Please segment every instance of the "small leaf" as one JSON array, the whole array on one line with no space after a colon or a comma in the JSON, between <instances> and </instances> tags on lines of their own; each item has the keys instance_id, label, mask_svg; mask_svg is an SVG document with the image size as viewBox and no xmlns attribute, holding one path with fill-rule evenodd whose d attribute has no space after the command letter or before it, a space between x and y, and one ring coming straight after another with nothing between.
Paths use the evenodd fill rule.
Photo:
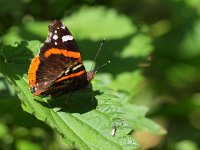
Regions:
<instances>
[{"instance_id":1,"label":"small leaf","mask_svg":"<svg viewBox=\"0 0 200 150\"><path fill-rule=\"evenodd\" d=\"M121 55L122 58L135 57L147 57L153 50L153 46L151 45L152 41L152 37L151 39L150 37L143 34L138 34L138 35L132 38L130 42L123 50L120 55Z\"/></svg>"},{"instance_id":2,"label":"small leaf","mask_svg":"<svg viewBox=\"0 0 200 150\"><path fill-rule=\"evenodd\" d=\"M101 40L104 38L113 39L117 39L121 38L126 37L136 32L136 27L133 26L131 20L127 17L124 15L120 15L116 10L112 9L107 9L104 7L85 7L87 6L83 7L77 12L63 20L64 23L69 26L70 30L73 31L74 34L77 38L82 39L88 38L94 40Z\"/></svg>"},{"instance_id":3,"label":"small leaf","mask_svg":"<svg viewBox=\"0 0 200 150\"><path fill-rule=\"evenodd\" d=\"M187 59L192 58L190 59L198 57L200 54L199 47L200 49L200 44L198 39L200 38L200 21L198 21L200 20L196 21L192 27L193 30L189 31L191 32L187 32L181 43L180 49L179 52L180 56Z\"/></svg>"},{"instance_id":4,"label":"small leaf","mask_svg":"<svg viewBox=\"0 0 200 150\"><path fill-rule=\"evenodd\" d=\"M130 72L122 73L116 76L115 80L111 83L110 82L110 87L111 87L117 90L121 90L127 92L132 95L133 95L138 92L139 89L138 86L144 79L144 77L142 75L141 70L137 70L131 73ZM128 86L130 88L127 88L127 84Z\"/></svg>"},{"instance_id":5,"label":"small leaf","mask_svg":"<svg viewBox=\"0 0 200 150\"><path fill-rule=\"evenodd\" d=\"M12 26L7 32L7 33L2 36L2 42L5 44L10 44L14 45L16 41L20 41L23 40L23 39L20 34L20 28L16 26Z\"/></svg>"},{"instance_id":6,"label":"small leaf","mask_svg":"<svg viewBox=\"0 0 200 150\"><path fill-rule=\"evenodd\" d=\"M123 105L126 112L126 116L125 116L127 120L131 123L135 130L144 130L152 133L161 135L166 134L166 130L162 127L156 123L154 121L147 118L145 116L148 110L145 106L134 105L130 104L125 104Z\"/></svg>"},{"instance_id":7,"label":"small leaf","mask_svg":"<svg viewBox=\"0 0 200 150\"><path fill-rule=\"evenodd\" d=\"M131 132L132 128L121 118L124 113L121 108L118 98L113 95L114 92L103 85L97 81L93 81L92 85L93 89L93 97L91 91L81 91L74 93L69 100L68 94L57 98L42 97L34 96L30 93L27 82L27 75L28 67L30 63L31 59L38 51L41 44L36 41L30 42L23 42L18 44L17 47L5 46L1 48L0 55L0 71L9 81L15 88L22 103L22 106L24 110L32 114L37 118L45 122L50 126L59 132L67 143L72 144L76 147L80 149L127 149L138 149L138 146L134 140L127 134ZM111 135L111 131L118 123L115 137ZM121 122L120 124L117 122Z\"/></svg>"}]
</instances>

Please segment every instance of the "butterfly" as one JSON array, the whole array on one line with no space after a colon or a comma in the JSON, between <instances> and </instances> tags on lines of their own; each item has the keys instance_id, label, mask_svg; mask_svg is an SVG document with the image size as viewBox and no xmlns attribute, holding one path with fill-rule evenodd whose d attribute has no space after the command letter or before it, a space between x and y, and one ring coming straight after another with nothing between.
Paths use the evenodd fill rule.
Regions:
<instances>
[{"instance_id":1,"label":"butterfly","mask_svg":"<svg viewBox=\"0 0 200 150\"><path fill-rule=\"evenodd\" d=\"M40 50L40 53L32 59L28 72L28 81L30 90L33 95L46 95L55 96L76 91L85 88L93 78L95 74L95 71L90 71L86 72L84 65L83 65L80 51L72 35L66 26L60 21L54 20L48 27L48 35L46 40Z\"/></svg>"}]
</instances>

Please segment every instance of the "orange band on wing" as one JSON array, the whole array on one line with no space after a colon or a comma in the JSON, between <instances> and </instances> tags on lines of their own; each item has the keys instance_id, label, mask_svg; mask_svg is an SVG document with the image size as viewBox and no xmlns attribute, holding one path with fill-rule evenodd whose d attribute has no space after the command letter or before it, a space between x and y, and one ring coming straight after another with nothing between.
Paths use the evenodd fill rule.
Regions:
<instances>
[{"instance_id":1,"label":"orange band on wing","mask_svg":"<svg viewBox=\"0 0 200 150\"><path fill-rule=\"evenodd\" d=\"M50 49L49 50L44 53L46 54L44 54L46 58L47 58L53 54L57 54L60 55L61 54L65 56L66 57L68 57L77 58L79 62L82 62L80 54L80 52L76 52L70 51L63 49L52 48Z\"/></svg>"},{"instance_id":2,"label":"orange band on wing","mask_svg":"<svg viewBox=\"0 0 200 150\"><path fill-rule=\"evenodd\" d=\"M36 78L36 72L38 69L40 62L39 56L35 56L32 60L31 64L29 68L28 74L29 86L35 86Z\"/></svg>"},{"instance_id":3,"label":"orange band on wing","mask_svg":"<svg viewBox=\"0 0 200 150\"><path fill-rule=\"evenodd\" d=\"M55 81L55 82L59 82L63 80L67 80L65 79L76 77L81 75L86 72L84 71L86 70L82 70L82 71L75 73L65 76L62 77Z\"/></svg>"}]
</instances>

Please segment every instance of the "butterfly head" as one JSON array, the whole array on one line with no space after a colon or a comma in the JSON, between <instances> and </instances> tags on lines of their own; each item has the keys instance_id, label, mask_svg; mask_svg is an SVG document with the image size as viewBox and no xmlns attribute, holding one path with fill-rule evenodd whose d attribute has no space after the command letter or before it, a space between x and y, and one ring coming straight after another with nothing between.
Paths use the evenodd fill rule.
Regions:
<instances>
[{"instance_id":1,"label":"butterfly head","mask_svg":"<svg viewBox=\"0 0 200 150\"><path fill-rule=\"evenodd\" d=\"M96 71L88 71L87 74L87 80L90 81L93 79L96 73Z\"/></svg>"}]
</instances>

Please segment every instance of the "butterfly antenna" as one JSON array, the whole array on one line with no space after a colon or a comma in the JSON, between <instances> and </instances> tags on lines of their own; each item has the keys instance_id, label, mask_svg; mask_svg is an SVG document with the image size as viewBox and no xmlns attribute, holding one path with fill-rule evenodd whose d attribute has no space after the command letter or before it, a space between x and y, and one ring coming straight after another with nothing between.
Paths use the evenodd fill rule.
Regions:
<instances>
[{"instance_id":1,"label":"butterfly antenna","mask_svg":"<svg viewBox=\"0 0 200 150\"><path fill-rule=\"evenodd\" d=\"M95 63L100 51L101 51L102 48L105 41L105 38L104 38L101 43L97 52L94 58L94 61L90 69L91 71L94 70L95 70L94 67ZM105 66L104 64L103 66ZM99 67L98 66L98 68L99 68ZM100 68L101 68L101 67L100 66Z\"/></svg>"},{"instance_id":2,"label":"butterfly antenna","mask_svg":"<svg viewBox=\"0 0 200 150\"><path fill-rule=\"evenodd\" d=\"M94 59L94 61L90 69L91 70L87 72L87 80L89 81L93 79L95 74L96 74L97 70L101 68L110 63L110 61L108 61L102 65L98 67L94 67L95 63L100 51L101 51L102 48L105 41L105 37L102 41L100 46L98 50Z\"/></svg>"},{"instance_id":3,"label":"butterfly antenna","mask_svg":"<svg viewBox=\"0 0 200 150\"><path fill-rule=\"evenodd\" d=\"M97 70L105 66L110 63L111 63L111 61L107 61L107 62L103 64L95 69L95 74L97 71Z\"/></svg>"}]
</instances>

